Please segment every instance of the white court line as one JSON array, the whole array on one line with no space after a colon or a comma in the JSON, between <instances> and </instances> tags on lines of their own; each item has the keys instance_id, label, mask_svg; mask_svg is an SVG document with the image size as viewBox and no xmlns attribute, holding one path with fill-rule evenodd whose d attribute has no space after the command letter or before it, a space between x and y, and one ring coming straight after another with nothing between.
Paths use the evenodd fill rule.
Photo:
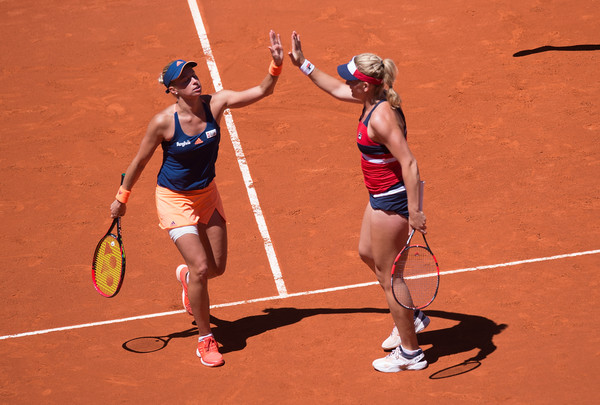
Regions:
<instances>
[{"instance_id":1,"label":"white court line","mask_svg":"<svg viewBox=\"0 0 600 405\"><path fill-rule=\"evenodd\" d=\"M265 248L279 296L283 297L287 296L287 290L281 272L280 268L262 211L250 172L232 116L231 111L228 109L224 111L224 115L239 167L242 173L246 188L252 208ZM200 12L197 5L196 0L188 0L189 5L199 38L201 42L215 90L219 91L223 89L221 80L211 48Z\"/></svg>"},{"instance_id":2,"label":"white court line","mask_svg":"<svg viewBox=\"0 0 600 405\"><path fill-rule=\"evenodd\" d=\"M480 266L462 269L440 272L440 275L445 275L489 269L503 267L513 266L523 264L546 261L580 256L587 255L596 254L600 253L600 250L594 250L590 251L569 254L552 256L543 258L529 259L493 265L485 266ZM406 277L406 279L415 279L431 277L436 276L436 272L423 275Z\"/></svg>"},{"instance_id":3,"label":"white court line","mask_svg":"<svg viewBox=\"0 0 600 405\"><path fill-rule=\"evenodd\" d=\"M121 323L138 320L167 316L184 313L185 310L172 311L145 315L119 319L56 328L23 333L0 336L0 340L10 339L38 335L54 332L78 329L91 327ZM317 290L288 294L284 297L278 296L273 296L234 302L214 305L210 307L211 309L242 305L259 302L270 301L295 297L325 293L377 285L377 281L358 284L328 288ZM563 259L587 255L600 254L600 250L591 250L582 252L516 261L492 265L474 267L440 272L441 275L450 275L464 272L468 272L492 269L531 263Z\"/></svg>"}]
</instances>

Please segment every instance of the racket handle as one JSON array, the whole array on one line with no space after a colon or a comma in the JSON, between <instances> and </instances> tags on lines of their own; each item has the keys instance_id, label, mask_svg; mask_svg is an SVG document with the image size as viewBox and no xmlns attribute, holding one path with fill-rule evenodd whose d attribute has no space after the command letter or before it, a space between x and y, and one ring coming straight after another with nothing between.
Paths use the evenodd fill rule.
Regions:
<instances>
[{"instance_id":1,"label":"racket handle","mask_svg":"<svg viewBox=\"0 0 600 405\"><path fill-rule=\"evenodd\" d=\"M406 246L409 246L412 239L415 233L415 230L414 227L409 235L408 240L407 238Z\"/></svg>"},{"instance_id":2,"label":"racket handle","mask_svg":"<svg viewBox=\"0 0 600 405\"><path fill-rule=\"evenodd\" d=\"M422 211L423 209L423 201L424 187L425 181L420 180L419 183L419 210Z\"/></svg>"}]
</instances>

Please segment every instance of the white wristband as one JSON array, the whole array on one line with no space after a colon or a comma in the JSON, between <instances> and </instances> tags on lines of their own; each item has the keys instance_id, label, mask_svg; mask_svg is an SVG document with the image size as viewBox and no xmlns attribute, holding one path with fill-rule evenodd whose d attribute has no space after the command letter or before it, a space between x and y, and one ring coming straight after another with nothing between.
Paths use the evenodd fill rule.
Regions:
<instances>
[{"instance_id":1,"label":"white wristband","mask_svg":"<svg viewBox=\"0 0 600 405\"><path fill-rule=\"evenodd\" d=\"M311 62L306 59L305 60L301 66L300 65L300 70L307 76L311 74L315 68L315 67Z\"/></svg>"}]
</instances>

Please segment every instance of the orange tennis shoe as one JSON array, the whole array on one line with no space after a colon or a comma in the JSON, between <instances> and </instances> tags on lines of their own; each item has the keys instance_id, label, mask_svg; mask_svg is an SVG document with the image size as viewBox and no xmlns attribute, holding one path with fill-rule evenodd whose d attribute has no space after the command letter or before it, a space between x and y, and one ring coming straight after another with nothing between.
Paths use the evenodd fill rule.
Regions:
<instances>
[{"instance_id":1,"label":"orange tennis shoe","mask_svg":"<svg viewBox=\"0 0 600 405\"><path fill-rule=\"evenodd\" d=\"M182 302L184 307L189 315L193 315L192 309L189 300L187 292L188 290L187 275L189 271L187 265L183 264L178 266L176 270L176 275L178 279L182 285Z\"/></svg>"},{"instance_id":2,"label":"orange tennis shoe","mask_svg":"<svg viewBox=\"0 0 600 405\"><path fill-rule=\"evenodd\" d=\"M196 353L198 357L200 357L201 362L206 366L213 367L220 366L224 364L223 356L219 353L218 349L218 345L216 341L212 335L207 337L206 337L198 342L198 347Z\"/></svg>"}]
</instances>

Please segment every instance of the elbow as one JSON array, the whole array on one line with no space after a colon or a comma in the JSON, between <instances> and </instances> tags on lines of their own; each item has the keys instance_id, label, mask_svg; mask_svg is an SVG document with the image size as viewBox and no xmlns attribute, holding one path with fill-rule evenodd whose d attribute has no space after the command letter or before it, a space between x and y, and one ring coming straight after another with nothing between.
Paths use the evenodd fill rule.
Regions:
<instances>
[{"instance_id":1,"label":"elbow","mask_svg":"<svg viewBox=\"0 0 600 405\"><path fill-rule=\"evenodd\" d=\"M418 166L416 158L413 157L410 161L409 167L414 170L418 170Z\"/></svg>"},{"instance_id":2,"label":"elbow","mask_svg":"<svg viewBox=\"0 0 600 405\"><path fill-rule=\"evenodd\" d=\"M417 160L413 157L410 158L405 161L401 162L402 170L403 172L408 173L414 173L414 174L418 173L418 167Z\"/></svg>"},{"instance_id":3,"label":"elbow","mask_svg":"<svg viewBox=\"0 0 600 405\"><path fill-rule=\"evenodd\" d=\"M272 95L274 92L274 86L272 86L265 89L261 98L263 98Z\"/></svg>"},{"instance_id":4,"label":"elbow","mask_svg":"<svg viewBox=\"0 0 600 405\"><path fill-rule=\"evenodd\" d=\"M141 173L145 168L147 164L150 160L151 156L149 157L140 157L136 156L133 160L130 166L132 167L134 172L137 173Z\"/></svg>"},{"instance_id":5,"label":"elbow","mask_svg":"<svg viewBox=\"0 0 600 405\"><path fill-rule=\"evenodd\" d=\"M251 102L248 104L251 104L259 101L267 97L273 93L273 89L265 88L266 89L261 89L261 91L255 95L255 96Z\"/></svg>"},{"instance_id":6,"label":"elbow","mask_svg":"<svg viewBox=\"0 0 600 405\"><path fill-rule=\"evenodd\" d=\"M262 87L262 98L269 96L274 93L274 90L276 86L278 79L277 75L276 77L271 77L272 79L266 86Z\"/></svg>"}]
</instances>

